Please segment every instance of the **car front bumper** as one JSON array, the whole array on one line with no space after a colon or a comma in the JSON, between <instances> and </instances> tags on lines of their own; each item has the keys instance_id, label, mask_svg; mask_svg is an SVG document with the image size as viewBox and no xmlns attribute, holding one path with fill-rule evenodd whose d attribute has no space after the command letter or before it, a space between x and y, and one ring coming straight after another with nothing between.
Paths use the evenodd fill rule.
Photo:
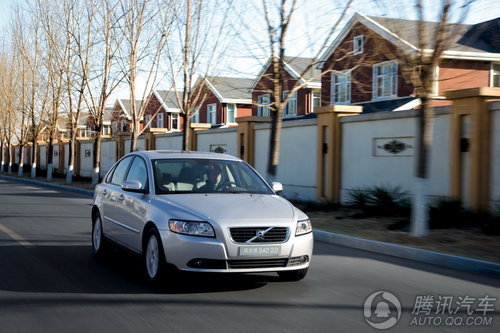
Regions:
<instances>
[{"instance_id":1,"label":"car front bumper","mask_svg":"<svg viewBox=\"0 0 500 333\"><path fill-rule=\"evenodd\" d=\"M230 240L183 235L174 233L168 230L161 230L160 233L167 263L174 265L180 270L198 272L233 273L272 272L303 269L309 267L311 261L313 249L313 233L297 236L292 236L285 242L277 244L266 243L254 244L236 244ZM239 256L239 248L243 246L280 246L280 256Z\"/></svg>"}]
</instances>

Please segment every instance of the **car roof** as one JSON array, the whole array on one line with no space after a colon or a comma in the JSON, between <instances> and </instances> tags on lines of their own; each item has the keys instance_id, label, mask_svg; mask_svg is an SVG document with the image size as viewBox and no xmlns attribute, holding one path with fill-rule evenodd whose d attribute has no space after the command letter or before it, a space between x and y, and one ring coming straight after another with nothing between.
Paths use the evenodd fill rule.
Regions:
<instances>
[{"instance_id":1,"label":"car roof","mask_svg":"<svg viewBox=\"0 0 500 333\"><path fill-rule=\"evenodd\" d=\"M242 160L231 155L209 152L188 151L174 150L149 150L147 151L137 151L129 154L141 155L146 158L151 160L162 159L210 159L227 160L240 161Z\"/></svg>"}]
</instances>

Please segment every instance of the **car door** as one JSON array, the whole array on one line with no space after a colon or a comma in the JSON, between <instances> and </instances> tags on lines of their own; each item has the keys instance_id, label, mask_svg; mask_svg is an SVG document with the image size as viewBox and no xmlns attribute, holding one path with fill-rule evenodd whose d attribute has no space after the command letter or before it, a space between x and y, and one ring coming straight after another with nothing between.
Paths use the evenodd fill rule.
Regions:
<instances>
[{"instance_id":1,"label":"car door","mask_svg":"<svg viewBox=\"0 0 500 333\"><path fill-rule=\"evenodd\" d=\"M122 212L122 202L124 199L123 191L121 187L133 158L133 156L128 156L121 160L115 167L109 180L106 185L106 187L102 194L103 196L103 226L104 232L107 236L116 241L119 241L118 236L121 231L123 222L122 222L125 218Z\"/></svg>"},{"instance_id":2,"label":"car door","mask_svg":"<svg viewBox=\"0 0 500 333\"><path fill-rule=\"evenodd\" d=\"M118 211L119 209L118 216L121 227L117 236L119 242L131 249L138 252L141 250L141 243L140 233L146 223L147 205L148 195L141 193L130 192L122 190L121 194L123 198L119 204ZM141 189L144 190L149 188L148 176L146 164L145 160L141 156L136 156L131 164L124 181L139 181L142 185Z\"/></svg>"}]
</instances>

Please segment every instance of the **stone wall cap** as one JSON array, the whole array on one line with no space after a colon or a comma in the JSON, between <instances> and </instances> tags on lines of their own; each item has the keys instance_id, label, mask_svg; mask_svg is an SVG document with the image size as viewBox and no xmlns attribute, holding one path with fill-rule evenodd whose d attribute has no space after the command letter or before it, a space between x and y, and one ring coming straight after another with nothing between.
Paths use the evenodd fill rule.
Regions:
<instances>
[{"instance_id":1,"label":"stone wall cap","mask_svg":"<svg viewBox=\"0 0 500 333\"><path fill-rule=\"evenodd\" d=\"M475 88L472 88L456 90L448 91L444 92L447 99L456 99L476 97L487 97L500 98L500 87L479 87Z\"/></svg>"},{"instance_id":2,"label":"stone wall cap","mask_svg":"<svg viewBox=\"0 0 500 333\"><path fill-rule=\"evenodd\" d=\"M319 114L330 113L353 113L358 114L362 112L363 111L363 107L362 106L354 105L327 105L329 106L325 106L319 107L315 109L315 113Z\"/></svg>"}]
</instances>

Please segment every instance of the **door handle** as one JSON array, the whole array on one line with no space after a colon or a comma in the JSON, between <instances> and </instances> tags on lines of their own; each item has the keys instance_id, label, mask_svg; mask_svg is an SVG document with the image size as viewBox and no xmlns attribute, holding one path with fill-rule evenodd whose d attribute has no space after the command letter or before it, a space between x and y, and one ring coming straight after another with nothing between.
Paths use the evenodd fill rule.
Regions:
<instances>
[{"instance_id":1,"label":"door handle","mask_svg":"<svg viewBox=\"0 0 500 333\"><path fill-rule=\"evenodd\" d=\"M124 195L122 194L120 194L117 198L118 201L123 201L124 199Z\"/></svg>"}]
</instances>

